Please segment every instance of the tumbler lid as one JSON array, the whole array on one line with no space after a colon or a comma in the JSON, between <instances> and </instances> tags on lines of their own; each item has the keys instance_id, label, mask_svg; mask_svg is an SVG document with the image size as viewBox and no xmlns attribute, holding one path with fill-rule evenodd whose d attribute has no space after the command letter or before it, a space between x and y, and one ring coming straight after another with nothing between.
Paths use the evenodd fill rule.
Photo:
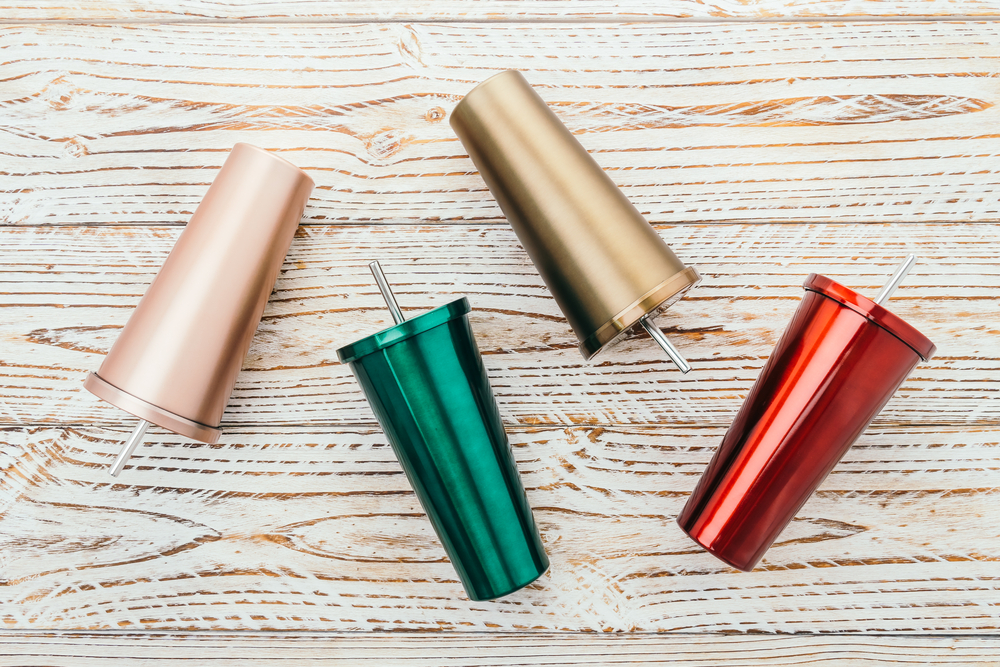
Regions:
<instances>
[{"instance_id":1,"label":"tumbler lid","mask_svg":"<svg viewBox=\"0 0 1000 667\"><path fill-rule=\"evenodd\" d=\"M925 361L929 360L936 351L936 346L925 336L898 316L872 300L824 276L817 274L810 274L802 286L807 290L815 292L832 299L853 310L897 338L908 346Z\"/></svg>"},{"instance_id":2,"label":"tumbler lid","mask_svg":"<svg viewBox=\"0 0 1000 667\"><path fill-rule=\"evenodd\" d=\"M341 362L348 363L367 355L395 344L464 315L470 312L471 307L466 296L461 298L352 343L337 350L337 355Z\"/></svg>"}]
</instances>

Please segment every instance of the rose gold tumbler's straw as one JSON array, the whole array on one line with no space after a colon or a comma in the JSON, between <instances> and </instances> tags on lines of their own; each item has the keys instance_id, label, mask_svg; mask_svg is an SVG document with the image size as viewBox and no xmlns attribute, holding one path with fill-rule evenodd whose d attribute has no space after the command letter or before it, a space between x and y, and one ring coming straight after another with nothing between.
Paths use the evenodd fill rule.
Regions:
<instances>
[{"instance_id":1,"label":"rose gold tumbler's straw","mask_svg":"<svg viewBox=\"0 0 1000 667\"><path fill-rule=\"evenodd\" d=\"M220 421L255 331L313 187L310 177L287 161L257 147L237 143L98 371L87 376L85 389L141 419L109 471L115 477L121 472L151 423L205 443L214 444L221 434Z\"/></svg>"},{"instance_id":2,"label":"rose gold tumbler's straw","mask_svg":"<svg viewBox=\"0 0 1000 667\"><path fill-rule=\"evenodd\" d=\"M151 422L141 419L140 420L117 457L109 472L112 476L117 477L138 446L142 443L143 438Z\"/></svg>"}]
</instances>

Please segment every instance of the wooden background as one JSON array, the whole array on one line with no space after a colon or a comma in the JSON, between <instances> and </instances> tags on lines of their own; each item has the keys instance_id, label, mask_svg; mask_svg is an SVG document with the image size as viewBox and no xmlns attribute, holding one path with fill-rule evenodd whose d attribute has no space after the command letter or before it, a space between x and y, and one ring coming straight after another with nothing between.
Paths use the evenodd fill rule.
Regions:
<instances>
[{"instance_id":1,"label":"wooden background","mask_svg":"<svg viewBox=\"0 0 1000 667\"><path fill-rule=\"evenodd\" d=\"M1000 1L596 0L348 2L53 0L21 4L0 0L0 616L0 665L103 664L119 655L140 666L189 659L213 665L302 664L456 665L571 664L995 664L1000 661L1000 94ZM890 306L938 344L938 356L917 369L752 574L737 572L694 546L673 523L794 309L806 274L817 271L871 295L907 251L921 258ZM318 181L230 403L220 444L201 445L156 428L117 481L106 472L134 420L81 389L86 372L96 369L235 142L275 149ZM410 315L466 294L473 304L472 321L553 567L535 585L495 602L469 602L350 373L336 361L335 348L390 324L365 264L379 258ZM475 83L507 67L520 69L685 262L698 268L705 282L659 320L696 370L680 376L650 340L636 336L588 365L576 350L576 340L446 121L453 106Z\"/></svg>"}]
</instances>

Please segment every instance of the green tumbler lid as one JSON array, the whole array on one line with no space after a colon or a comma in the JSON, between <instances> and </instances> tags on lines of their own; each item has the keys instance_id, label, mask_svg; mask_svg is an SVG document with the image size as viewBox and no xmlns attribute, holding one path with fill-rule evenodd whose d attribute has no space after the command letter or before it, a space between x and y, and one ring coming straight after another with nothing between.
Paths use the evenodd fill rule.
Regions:
<instances>
[{"instance_id":1,"label":"green tumbler lid","mask_svg":"<svg viewBox=\"0 0 1000 667\"><path fill-rule=\"evenodd\" d=\"M470 312L471 307L466 296L434 309L338 349L337 354L341 362L348 363L412 337Z\"/></svg>"}]
</instances>

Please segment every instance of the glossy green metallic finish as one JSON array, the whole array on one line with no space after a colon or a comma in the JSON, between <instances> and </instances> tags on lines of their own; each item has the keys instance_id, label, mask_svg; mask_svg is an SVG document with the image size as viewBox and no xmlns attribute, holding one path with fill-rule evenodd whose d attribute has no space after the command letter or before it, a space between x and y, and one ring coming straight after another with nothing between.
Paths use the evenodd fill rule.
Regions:
<instances>
[{"instance_id":1,"label":"glossy green metallic finish","mask_svg":"<svg viewBox=\"0 0 1000 667\"><path fill-rule=\"evenodd\" d=\"M338 350L340 360L349 363L447 552L470 598L477 600L495 599L524 587L545 572L549 564L522 485L467 315L471 307L464 297Z\"/></svg>"}]
</instances>

